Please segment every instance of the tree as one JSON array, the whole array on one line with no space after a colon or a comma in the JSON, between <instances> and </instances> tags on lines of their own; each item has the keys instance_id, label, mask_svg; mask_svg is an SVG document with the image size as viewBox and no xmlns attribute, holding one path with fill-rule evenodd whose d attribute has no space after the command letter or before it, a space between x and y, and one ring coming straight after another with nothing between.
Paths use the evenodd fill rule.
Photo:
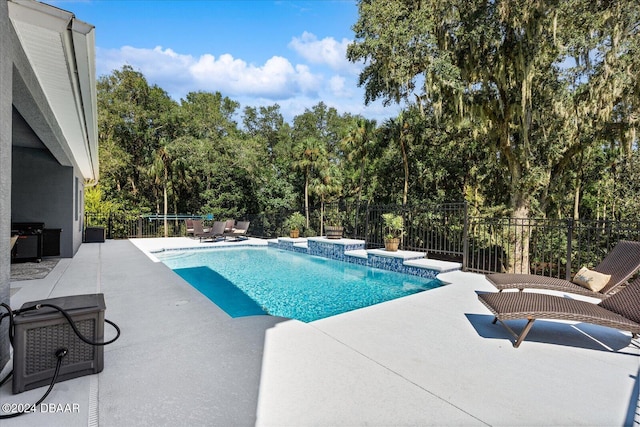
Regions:
<instances>
[{"instance_id":1,"label":"tree","mask_svg":"<svg viewBox=\"0 0 640 427\"><path fill-rule=\"evenodd\" d=\"M292 184L291 159L290 153L291 147L291 128L285 121L280 111L278 104L266 107L248 107L244 108L243 122L246 134L246 138L253 139L263 153L259 168L260 172L255 176L257 201L260 212L271 212L296 208L298 200Z\"/></svg>"},{"instance_id":2,"label":"tree","mask_svg":"<svg viewBox=\"0 0 640 427\"><path fill-rule=\"evenodd\" d=\"M164 237L168 237L168 226L167 222L168 206L168 188L171 184L170 177L171 160L165 146L160 146L154 154L153 161L146 167L146 173L153 179L152 183L161 187L162 191L162 195L164 223ZM156 213L159 213L159 202L156 202Z\"/></svg>"},{"instance_id":3,"label":"tree","mask_svg":"<svg viewBox=\"0 0 640 427\"><path fill-rule=\"evenodd\" d=\"M183 139L187 149L192 176L198 178L191 187L191 192L197 194L198 202L196 206L198 212L213 214L215 218L239 217L257 208L253 191L255 190L254 180L259 160L265 155L256 141L245 137L237 127L234 117L239 104L227 97L222 96L219 92L213 93L199 91L189 93L181 103L181 120L185 135Z\"/></svg>"},{"instance_id":4,"label":"tree","mask_svg":"<svg viewBox=\"0 0 640 427\"><path fill-rule=\"evenodd\" d=\"M150 86L142 74L133 70L130 66L125 66L120 70L116 70L110 75L101 77L97 83L99 112L98 118L100 149L101 173L100 185L108 196L122 202L126 208L132 210L139 209L148 210L150 206L157 205L157 195L153 191L153 177L147 173L149 166L154 160L163 140L172 140L177 132L173 118L177 105L164 90L154 85Z\"/></svg>"},{"instance_id":5,"label":"tree","mask_svg":"<svg viewBox=\"0 0 640 427\"><path fill-rule=\"evenodd\" d=\"M325 170L330 166L340 169L343 156L340 143L345 133L351 117L340 116L335 108L329 108L322 101L294 118L292 132L292 166L303 173L303 186L305 210L307 219L309 222L310 184L324 181L322 177L327 177L331 175L330 171Z\"/></svg>"},{"instance_id":6,"label":"tree","mask_svg":"<svg viewBox=\"0 0 640 427\"><path fill-rule=\"evenodd\" d=\"M578 0L562 2L545 2L536 0L448 1L360 0L359 18L354 27L356 39L348 48L348 58L353 61L364 60L366 65L360 76L360 84L365 86L365 102L381 98L386 102L415 101L426 114L452 117L480 141L494 148L496 161L505 167L509 180L510 208L512 218L529 218L533 203L563 164L584 148L578 139L564 139L568 132L557 132L558 128L566 129L569 119L581 121L580 110L601 123L611 120L611 113L620 105L625 88L637 91L637 78L640 62L637 53L639 3ZM515 260L528 267L527 239L516 242ZM570 69L565 63L569 57L589 60L590 68ZM574 73L573 86L569 84L566 73ZM619 70L623 77L617 79L611 70ZM605 95L613 90L615 96Z\"/></svg>"},{"instance_id":7,"label":"tree","mask_svg":"<svg viewBox=\"0 0 640 427\"><path fill-rule=\"evenodd\" d=\"M357 163L358 177L358 184L356 189L357 195L357 205L360 203L364 186L366 164L376 144L375 136L376 124L375 120L369 120L358 116L353 122L347 132L347 135L341 140L342 149L346 156L347 161Z\"/></svg>"},{"instance_id":8,"label":"tree","mask_svg":"<svg viewBox=\"0 0 640 427\"><path fill-rule=\"evenodd\" d=\"M332 199L341 196L342 184L342 176L341 172L336 165L328 162L326 164L322 164L318 171L318 175L314 177L310 184L310 191L316 194L320 197L320 235L323 234L325 211L325 206L327 202L335 201ZM340 225L338 224L329 224L332 225ZM339 219L339 212L338 214L338 221Z\"/></svg>"},{"instance_id":9,"label":"tree","mask_svg":"<svg viewBox=\"0 0 640 427\"><path fill-rule=\"evenodd\" d=\"M326 166L327 160L327 151L323 142L317 138L311 137L307 137L297 141L294 145L293 152L294 158L293 167L303 172L304 180L304 202L306 222L306 228L309 228L309 198L310 186L313 179L318 170Z\"/></svg>"},{"instance_id":10,"label":"tree","mask_svg":"<svg viewBox=\"0 0 640 427\"><path fill-rule=\"evenodd\" d=\"M402 201L403 207L407 205L409 186L409 169L408 148L409 138L413 137L410 131L409 124L404 118L404 114L400 113L396 119L388 119L383 125L381 131L383 135L382 137L391 142L396 143L400 150L400 155L402 163L403 177L403 182Z\"/></svg>"}]
</instances>

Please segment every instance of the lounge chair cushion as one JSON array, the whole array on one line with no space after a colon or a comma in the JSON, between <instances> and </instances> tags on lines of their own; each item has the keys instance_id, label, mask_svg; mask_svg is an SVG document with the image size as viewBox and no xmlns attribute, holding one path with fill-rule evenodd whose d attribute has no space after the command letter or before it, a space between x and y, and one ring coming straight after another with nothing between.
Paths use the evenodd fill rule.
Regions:
<instances>
[{"instance_id":1,"label":"lounge chair cushion","mask_svg":"<svg viewBox=\"0 0 640 427\"><path fill-rule=\"evenodd\" d=\"M575 275L572 281L577 284L582 286L595 292L598 292L604 288L609 282L611 278L611 275L600 273L594 270L590 270L586 267L582 267Z\"/></svg>"}]
</instances>

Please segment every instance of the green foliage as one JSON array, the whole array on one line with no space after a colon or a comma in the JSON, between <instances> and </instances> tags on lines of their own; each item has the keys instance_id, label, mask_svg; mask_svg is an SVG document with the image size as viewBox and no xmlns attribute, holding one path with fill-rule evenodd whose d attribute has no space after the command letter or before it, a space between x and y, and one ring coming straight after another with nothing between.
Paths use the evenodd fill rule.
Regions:
<instances>
[{"instance_id":1,"label":"green foliage","mask_svg":"<svg viewBox=\"0 0 640 427\"><path fill-rule=\"evenodd\" d=\"M389 213L382 214L384 229L384 237L388 239L399 238L403 237L404 231L404 221L402 216L397 214Z\"/></svg>"},{"instance_id":2,"label":"green foliage","mask_svg":"<svg viewBox=\"0 0 640 427\"><path fill-rule=\"evenodd\" d=\"M587 136L601 133L609 143L629 147L634 143L638 111L638 86L636 77L640 71L639 38L640 4L605 3L582 0L559 2L542 2L531 0L500 0L492 2L447 1L361 0L359 4L359 18L354 27L356 41L348 47L349 60L367 62L359 80L366 90L365 102L381 98L386 102L414 102L422 115L435 118L449 133L455 129L468 132L481 152L488 150L487 164L495 163L489 167L506 176L508 203L514 216L527 216L531 213L546 212L553 203L547 198L556 196L554 185L571 182L571 165L580 153L598 141ZM389 140L407 144L404 149L411 151L409 134L405 140L392 123Z\"/></svg>"},{"instance_id":3,"label":"green foliage","mask_svg":"<svg viewBox=\"0 0 640 427\"><path fill-rule=\"evenodd\" d=\"M332 226L342 226L344 219L344 212L340 211L337 207L332 207L324 212L324 221L325 225Z\"/></svg>"},{"instance_id":4,"label":"green foliage","mask_svg":"<svg viewBox=\"0 0 640 427\"><path fill-rule=\"evenodd\" d=\"M85 204L85 210L99 217L106 217L110 214L123 210L121 206L116 202L112 200L104 200L102 191L100 185L85 188L84 196Z\"/></svg>"},{"instance_id":5,"label":"green foliage","mask_svg":"<svg viewBox=\"0 0 640 427\"><path fill-rule=\"evenodd\" d=\"M301 213L296 211L291 214L285 221L285 226L291 230L303 230L305 225L306 221L305 217Z\"/></svg>"},{"instance_id":6,"label":"green foliage","mask_svg":"<svg viewBox=\"0 0 640 427\"><path fill-rule=\"evenodd\" d=\"M333 205L334 200L353 202L363 208L368 204L417 204L468 201L472 215L502 216L516 213L538 217L612 219L637 219L640 183L637 136L639 55L638 26L629 25L640 12L635 4L619 10L603 4L602 11L581 0L557 4L519 0L516 7L505 0L489 3L371 0L361 1L355 41L348 50L350 59L370 58L361 77L369 100L408 101L402 113L379 124L360 116L343 115L321 102L286 123L278 105L247 108L217 92L191 92L177 103L161 88L149 84L143 75L126 66L98 80L100 182L86 193L87 212L164 212L211 214L218 218L239 217L254 213L298 210L305 213L305 235L316 233L308 228L309 217L320 226L320 212L310 212L312 205ZM327 209L324 220L342 224L340 213ZM568 19L572 8L581 19ZM512 36L511 44L502 38Z\"/></svg>"},{"instance_id":7,"label":"green foliage","mask_svg":"<svg viewBox=\"0 0 640 427\"><path fill-rule=\"evenodd\" d=\"M314 229L310 228L306 228L303 233L303 237L313 237L317 236L317 232Z\"/></svg>"}]
</instances>

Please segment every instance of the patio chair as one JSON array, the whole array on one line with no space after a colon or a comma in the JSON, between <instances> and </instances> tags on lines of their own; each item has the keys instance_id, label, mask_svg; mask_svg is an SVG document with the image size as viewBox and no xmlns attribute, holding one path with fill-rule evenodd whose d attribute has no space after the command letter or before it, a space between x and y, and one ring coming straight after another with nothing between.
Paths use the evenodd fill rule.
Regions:
<instances>
[{"instance_id":1,"label":"patio chair","mask_svg":"<svg viewBox=\"0 0 640 427\"><path fill-rule=\"evenodd\" d=\"M192 219L185 219L185 224L187 237L189 235L194 235L194 224L193 226L194 220Z\"/></svg>"},{"instance_id":2,"label":"patio chair","mask_svg":"<svg viewBox=\"0 0 640 427\"><path fill-rule=\"evenodd\" d=\"M514 347L517 348L526 337L536 319L546 319L576 321L594 324L631 332L633 338L637 338L640 333L640 277L615 294L603 300L599 304L541 293L508 292L504 293L489 293L477 295L479 299L495 316L493 323L500 321L503 325L515 338ZM516 334L504 321L527 318L527 323L520 333Z\"/></svg>"},{"instance_id":3,"label":"patio chair","mask_svg":"<svg viewBox=\"0 0 640 427\"><path fill-rule=\"evenodd\" d=\"M210 239L215 239L224 235L225 229L225 221L215 221L210 229L209 228L196 236L199 237L200 241Z\"/></svg>"},{"instance_id":4,"label":"patio chair","mask_svg":"<svg viewBox=\"0 0 640 427\"><path fill-rule=\"evenodd\" d=\"M250 223L249 221L240 221L229 231L225 231L224 236L226 241L226 237L232 237L234 241L242 238L246 238L246 234L249 227Z\"/></svg>"},{"instance_id":5,"label":"patio chair","mask_svg":"<svg viewBox=\"0 0 640 427\"><path fill-rule=\"evenodd\" d=\"M204 221L200 220L194 219L192 223L193 227L193 238L198 237L201 235L209 232L209 228L208 227L204 227L203 222Z\"/></svg>"},{"instance_id":6,"label":"patio chair","mask_svg":"<svg viewBox=\"0 0 640 427\"><path fill-rule=\"evenodd\" d=\"M540 289L560 291L594 297L602 299L611 295L619 286L627 281L640 267L640 242L630 241L620 241L594 269L596 272L612 276L601 290L596 292L573 282L558 278L529 274L494 273L486 275L487 280L500 291L507 289Z\"/></svg>"},{"instance_id":7,"label":"patio chair","mask_svg":"<svg viewBox=\"0 0 640 427\"><path fill-rule=\"evenodd\" d=\"M227 219L225 225L225 232L232 232L235 226L235 220L231 219Z\"/></svg>"}]
</instances>

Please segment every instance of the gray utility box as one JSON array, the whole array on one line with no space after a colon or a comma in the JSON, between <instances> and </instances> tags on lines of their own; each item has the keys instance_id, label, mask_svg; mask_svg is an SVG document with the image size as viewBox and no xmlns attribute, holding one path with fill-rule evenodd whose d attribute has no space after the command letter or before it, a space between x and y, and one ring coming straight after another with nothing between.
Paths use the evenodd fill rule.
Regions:
<instances>
[{"instance_id":1,"label":"gray utility box","mask_svg":"<svg viewBox=\"0 0 640 427\"><path fill-rule=\"evenodd\" d=\"M14 319L13 394L51 384L57 362L56 351L61 348L68 348L68 354L63 358L57 382L103 371L103 346L93 346L82 341L75 333L63 315L58 311L49 307L17 314ZM63 297L25 303L22 309L38 304L53 304L63 309L70 315L81 334L87 339L94 342L104 342L104 318L105 304L103 294L88 294Z\"/></svg>"}]
</instances>

